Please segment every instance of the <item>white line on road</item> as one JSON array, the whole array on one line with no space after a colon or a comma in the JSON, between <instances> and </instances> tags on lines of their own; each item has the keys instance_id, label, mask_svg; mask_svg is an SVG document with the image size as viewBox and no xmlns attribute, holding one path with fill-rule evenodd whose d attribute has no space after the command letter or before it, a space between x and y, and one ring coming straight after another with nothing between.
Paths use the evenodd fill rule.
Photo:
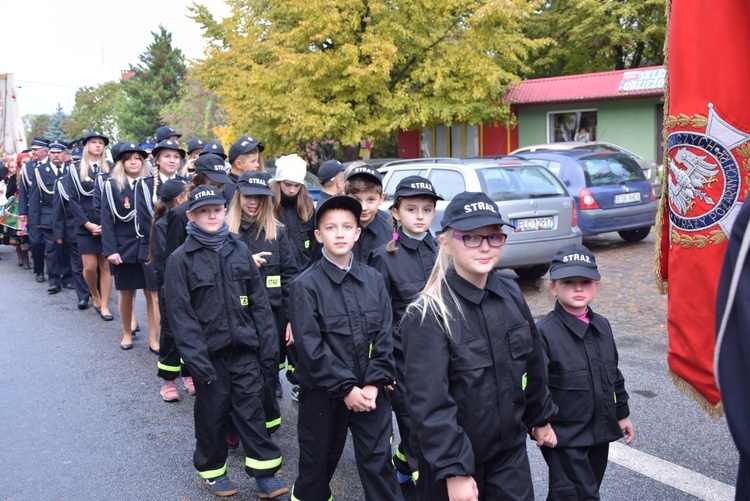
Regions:
<instances>
[{"instance_id":1,"label":"white line on road","mask_svg":"<svg viewBox=\"0 0 750 501\"><path fill-rule=\"evenodd\" d=\"M706 476L656 457L620 443L610 443L609 460L619 465L660 482L707 501L720 501L735 500L735 488Z\"/></svg>"}]
</instances>

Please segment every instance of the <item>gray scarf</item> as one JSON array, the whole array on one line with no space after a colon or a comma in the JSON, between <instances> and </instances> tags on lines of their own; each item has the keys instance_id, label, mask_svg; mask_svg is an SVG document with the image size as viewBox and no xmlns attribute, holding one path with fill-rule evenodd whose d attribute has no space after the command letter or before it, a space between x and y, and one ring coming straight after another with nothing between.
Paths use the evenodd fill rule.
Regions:
<instances>
[{"instance_id":1,"label":"gray scarf","mask_svg":"<svg viewBox=\"0 0 750 501\"><path fill-rule=\"evenodd\" d=\"M227 241L229 230L228 224L224 222L221 228L215 232L207 232L198 227L194 222L189 221L186 227L187 234L197 241L200 245L218 253Z\"/></svg>"}]
</instances>

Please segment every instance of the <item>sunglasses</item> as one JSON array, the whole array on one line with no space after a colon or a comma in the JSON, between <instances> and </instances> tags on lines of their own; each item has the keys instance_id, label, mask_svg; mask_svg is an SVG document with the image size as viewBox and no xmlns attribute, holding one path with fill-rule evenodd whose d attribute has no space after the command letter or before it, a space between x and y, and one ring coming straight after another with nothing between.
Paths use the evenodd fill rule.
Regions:
<instances>
[{"instance_id":1,"label":"sunglasses","mask_svg":"<svg viewBox=\"0 0 750 501\"><path fill-rule=\"evenodd\" d=\"M477 248L481 247L482 243L486 239L490 247L498 248L503 246L507 240L507 235L503 233L496 233L488 235L483 235L467 233L460 235L454 234L453 238L463 241L465 247L470 248Z\"/></svg>"}]
</instances>

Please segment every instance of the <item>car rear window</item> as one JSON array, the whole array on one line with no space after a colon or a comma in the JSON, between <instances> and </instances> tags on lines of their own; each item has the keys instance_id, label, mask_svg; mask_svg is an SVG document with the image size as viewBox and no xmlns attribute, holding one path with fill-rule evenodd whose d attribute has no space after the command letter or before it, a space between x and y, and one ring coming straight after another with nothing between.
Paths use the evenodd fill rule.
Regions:
<instances>
[{"instance_id":1,"label":"car rear window","mask_svg":"<svg viewBox=\"0 0 750 501\"><path fill-rule=\"evenodd\" d=\"M579 161L584 168L584 173L586 180L586 185L590 187L594 187L621 183L625 182L644 181L645 177L641 168L636 162L628 158L620 156L594 156L579 159Z\"/></svg>"},{"instance_id":2,"label":"car rear window","mask_svg":"<svg viewBox=\"0 0 750 501\"><path fill-rule=\"evenodd\" d=\"M492 200L524 199L531 198L551 197L566 195L566 191L559 181L552 173L541 167L527 166L519 166L515 167L494 167L477 169L477 173L485 187L485 191Z\"/></svg>"}]
</instances>

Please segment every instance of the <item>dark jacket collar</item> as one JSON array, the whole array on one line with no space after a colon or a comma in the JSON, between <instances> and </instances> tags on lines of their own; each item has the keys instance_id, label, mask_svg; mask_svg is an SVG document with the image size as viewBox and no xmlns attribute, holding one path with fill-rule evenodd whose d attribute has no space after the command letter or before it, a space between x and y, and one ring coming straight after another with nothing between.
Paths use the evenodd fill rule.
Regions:
<instances>
[{"instance_id":1,"label":"dark jacket collar","mask_svg":"<svg viewBox=\"0 0 750 501\"><path fill-rule=\"evenodd\" d=\"M475 304L480 304L485 296L486 291L491 292L502 298L511 299L507 290L494 271L489 273L486 285L484 289L480 289L475 286L456 273L455 268L451 267L446 274L446 281L455 292L467 300Z\"/></svg>"},{"instance_id":2,"label":"dark jacket collar","mask_svg":"<svg viewBox=\"0 0 750 501\"><path fill-rule=\"evenodd\" d=\"M346 272L324 257L319 260L321 267L328 277L335 283L340 285L343 281L346 275L349 274L359 281L364 283L364 277L362 267L352 256L351 267Z\"/></svg>"},{"instance_id":3,"label":"dark jacket collar","mask_svg":"<svg viewBox=\"0 0 750 501\"><path fill-rule=\"evenodd\" d=\"M566 327L577 336L582 339L588 330L589 326L593 326L598 331L603 333L606 329L604 319L593 311L589 305L587 316L591 322L587 324L586 322L580 320L573 315L566 311L558 301L556 301L554 312L561 320Z\"/></svg>"},{"instance_id":4,"label":"dark jacket collar","mask_svg":"<svg viewBox=\"0 0 750 501\"><path fill-rule=\"evenodd\" d=\"M411 250L415 250L422 244L428 245L430 248L435 249L436 244L432 234L428 232L422 240L411 238L404 233L402 229L399 229L398 233L399 237L398 244L403 246Z\"/></svg>"},{"instance_id":5,"label":"dark jacket collar","mask_svg":"<svg viewBox=\"0 0 750 501\"><path fill-rule=\"evenodd\" d=\"M226 255L233 249L234 245L233 244L239 239L238 235L229 231L227 243L223 246L220 252L222 256ZM188 235L184 243L186 252L194 252L204 247L200 243L189 235Z\"/></svg>"}]
</instances>

